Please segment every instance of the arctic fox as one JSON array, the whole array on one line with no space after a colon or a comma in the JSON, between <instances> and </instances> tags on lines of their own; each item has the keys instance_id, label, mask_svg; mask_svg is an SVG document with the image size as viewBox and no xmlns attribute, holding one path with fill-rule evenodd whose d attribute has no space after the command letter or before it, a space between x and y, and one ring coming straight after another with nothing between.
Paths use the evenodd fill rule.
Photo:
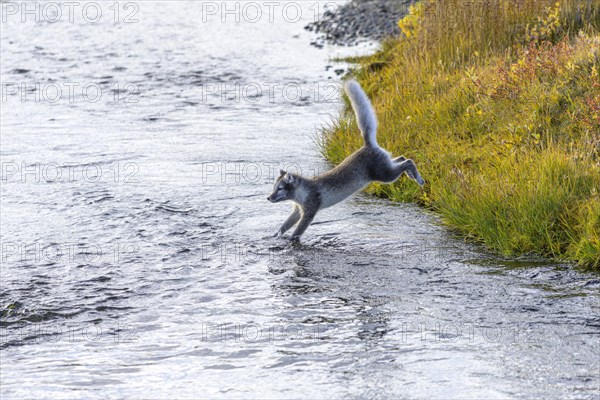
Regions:
<instances>
[{"instance_id":1,"label":"arctic fox","mask_svg":"<svg viewBox=\"0 0 600 400\"><path fill-rule=\"evenodd\" d=\"M425 183L420 175L414 162L401 156L393 159L387 151L378 146L376 139L377 119L369 99L356 81L350 80L345 85L345 90L350 100L364 139L364 146L346 158L343 162L333 169L313 179L307 178L281 170L271 195L267 198L270 202L275 203L289 199L295 203L292 213L279 229L276 236L280 236L298 223L290 239L298 240L312 222L318 210L329 207L345 199L368 185L372 180L387 183L395 182L404 172L421 186Z\"/></svg>"}]
</instances>

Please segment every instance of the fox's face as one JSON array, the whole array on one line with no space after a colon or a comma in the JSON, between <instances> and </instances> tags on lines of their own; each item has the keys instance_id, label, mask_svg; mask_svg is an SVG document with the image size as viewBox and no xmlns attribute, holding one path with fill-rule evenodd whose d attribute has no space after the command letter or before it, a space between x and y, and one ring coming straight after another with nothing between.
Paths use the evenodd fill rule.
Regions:
<instances>
[{"instance_id":1,"label":"fox's face","mask_svg":"<svg viewBox=\"0 0 600 400\"><path fill-rule=\"evenodd\" d=\"M295 176L285 171L281 170L280 175L276 182L272 194L266 199L271 202L275 203L286 200L292 199L297 180Z\"/></svg>"}]
</instances>

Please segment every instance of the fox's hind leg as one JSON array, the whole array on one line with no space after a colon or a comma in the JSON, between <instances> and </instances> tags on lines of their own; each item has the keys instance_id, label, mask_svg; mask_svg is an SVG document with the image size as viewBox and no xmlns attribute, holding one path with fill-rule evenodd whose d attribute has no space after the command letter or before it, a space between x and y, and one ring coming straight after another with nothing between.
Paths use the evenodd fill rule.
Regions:
<instances>
[{"instance_id":1,"label":"fox's hind leg","mask_svg":"<svg viewBox=\"0 0 600 400\"><path fill-rule=\"evenodd\" d=\"M415 164L412 160L408 159L404 159L404 161L395 162L399 160L404 157L400 157L393 160L394 162L379 169L378 170L376 176L376 180L383 181L381 182L389 183L393 182L399 178L405 172L410 178L414 180L420 185L424 185L424 181L420 175Z\"/></svg>"},{"instance_id":2,"label":"fox's hind leg","mask_svg":"<svg viewBox=\"0 0 600 400\"><path fill-rule=\"evenodd\" d=\"M401 156L394 159L393 158L394 163L400 163L406 161L406 158L403 156ZM406 170L406 173L408 177L416 181L416 179L411 170L409 169L410 170Z\"/></svg>"}]
</instances>

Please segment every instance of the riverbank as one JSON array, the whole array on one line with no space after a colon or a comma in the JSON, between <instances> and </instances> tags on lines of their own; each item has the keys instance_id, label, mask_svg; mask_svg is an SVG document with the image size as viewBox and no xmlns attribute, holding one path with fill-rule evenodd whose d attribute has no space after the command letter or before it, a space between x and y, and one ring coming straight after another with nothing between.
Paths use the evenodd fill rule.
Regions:
<instances>
[{"instance_id":1,"label":"riverbank","mask_svg":"<svg viewBox=\"0 0 600 400\"><path fill-rule=\"evenodd\" d=\"M397 201L416 201L438 212L446 223L468 238L508 255L534 253L555 258L572 260L583 266L600 269L600 46L600 0L550 2L524 1L520 7L512 7L506 0L486 0L481 8L459 0L420 3L398 24L403 32L398 38L386 41L379 53L355 61L360 65L355 75L372 99L380 121L378 142L395 155L402 154L415 160L428 184L423 191L406 178L390 185L373 184L367 191ZM325 135L322 151L329 160L337 164L361 145L361 138L348 106L343 116Z\"/></svg>"},{"instance_id":2,"label":"riverbank","mask_svg":"<svg viewBox=\"0 0 600 400\"><path fill-rule=\"evenodd\" d=\"M320 19L306 26L305 29L318 34L318 38L311 44L318 47L322 47L327 43L336 45L349 46L355 45L365 41L379 41L386 38L399 35L400 31L397 21L408 13L409 8L416 0L366 0L361 1L351 1L340 6L332 7L325 12Z\"/></svg>"}]
</instances>

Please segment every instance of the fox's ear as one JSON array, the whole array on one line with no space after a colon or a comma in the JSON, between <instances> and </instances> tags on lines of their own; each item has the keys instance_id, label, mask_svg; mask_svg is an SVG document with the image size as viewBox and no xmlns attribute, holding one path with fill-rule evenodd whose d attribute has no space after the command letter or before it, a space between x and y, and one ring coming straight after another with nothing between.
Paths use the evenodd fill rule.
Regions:
<instances>
[{"instance_id":1,"label":"fox's ear","mask_svg":"<svg viewBox=\"0 0 600 400\"><path fill-rule=\"evenodd\" d=\"M293 175L289 173L286 173L283 179L286 183L293 183L295 179Z\"/></svg>"},{"instance_id":2,"label":"fox's ear","mask_svg":"<svg viewBox=\"0 0 600 400\"><path fill-rule=\"evenodd\" d=\"M282 176L286 174L286 171L282 170L280 170L280 176Z\"/></svg>"}]
</instances>

